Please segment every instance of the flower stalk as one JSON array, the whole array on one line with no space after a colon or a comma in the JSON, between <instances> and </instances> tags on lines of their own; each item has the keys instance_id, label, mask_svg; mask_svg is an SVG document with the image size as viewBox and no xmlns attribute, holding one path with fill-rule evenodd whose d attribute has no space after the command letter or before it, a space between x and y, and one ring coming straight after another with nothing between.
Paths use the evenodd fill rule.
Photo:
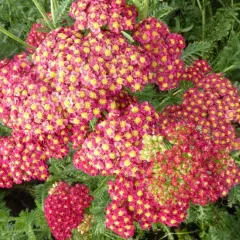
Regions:
<instances>
[{"instance_id":1,"label":"flower stalk","mask_svg":"<svg viewBox=\"0 0 240 240\"><path fill-rule=\"evenodd\" d=\"M16 36L7 30L0 26L0 32L1 32L7 36L11 38L17 42L23 45L28 48L30 48L34 50L36 49L35 47L27 43Z\"/></svg>"},{"instance_id":2,"label":"flower stalk","mask_svg":"<svg viewBox=\"0 0 240 240\"><path fill-rule=\"evenodd\" d=\"M45 10L41 3L37 0L32 0L37 8L39 12L42 16L44 19L48 27L52 30L55 28L53 23L52 23Z\"/></svg>"}]
</instances>

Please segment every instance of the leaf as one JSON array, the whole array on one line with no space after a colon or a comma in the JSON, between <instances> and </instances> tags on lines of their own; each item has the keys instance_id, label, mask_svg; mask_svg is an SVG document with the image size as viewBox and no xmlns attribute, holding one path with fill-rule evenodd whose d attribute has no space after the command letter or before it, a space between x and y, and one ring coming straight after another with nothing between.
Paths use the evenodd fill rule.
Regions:
<instances>
[{"instance_id":1,"label":"leaf","mask_svg":"<svg viewBox=\"0 0 240 240\"><path fill-rule=\"evenodd\" d=\"M181 81L178 88L168 91L160 91L156 85L154 84L150 84L146 85L142 91L138 91L134 93L133 93L128 90L129 94L133 96L137 97L138 101L142 102L146 101L148 102L159 112L163 111L167 106L179 104L182 102L182 97L188 88L192 87L192 83L188 81Z\"/></svg>"},{"instance_id":2,"label":"leaf","mask_svg":"<svg viewBox=\"0 0 240 240\"><path fill-rule=\"evenodd\" d=\"M15 35L13 34L9 31L0 26L0 32L6 35L15 41L21 44L26 47L34 49L36 48L32 46Z\"/></svg>"},{"instance_id":3,"label":"leaf","mask_svg":"<svg viewBox=\"0 0 240 240\"><path fill-rule=\"evenodd\" d=\"M223 72L226 74L227 74L235 69L239 69L240 67L240 35L236 33L233 33L231 37L227 43L226 46L224 46L222 50L220 50L214 61L212 65L213 65L214 70L218 72Z\"/></svg>"},{"instance_id":4,"label":"leaf","mask_svg":"<svg viewBox=\"0 0 240 240\"><path fill-rule=\"evenodd\" d=\"M12 131L11 129L5 126L0 122L0 135L1 137L10 136Z\"/></svg>"},{"instance_id":5,"label":"leaf","mask_svg":"<svg viewBox=\"0 0 240 240\"><path fill-rule=\"evenodd\" d=\"M124 36L130 43L134 43L135 42L131 35L125 31L120 32L124 35Z\"/></svg>"},{"instance_id":6,"label":"leaf","mask_svg":"<svg viewBox=\"0 0 240 240\"><path fill-rule=\"evenodd\" d=\"M235 204L240 204L240 187L239 185L234 187L233 187L230 192L228 196L228 203L229 207L231 207Z\"/></svg>"},{"instance_id":7,"label":"leaf","mask_svg":"<svg viewBox=\"0 0 240 240\"><path fill-rule=\"evenodd\" d=\"M194 61L198 59L199 57L203 57L205 54L209 52L211 48L211 44L208 42L202 41L198 41L200 42L194 42L189 44L183 51L182 55L182 59L185 63L187 65L192 65Z\"/></svg>"},{"instance_id":8,"label":"leaf","mask_svg":"<svg viewBox=\"0 0 240 240\"><path fill-rule=\"evenodd\" d=\"M165 2L162 3L160 3L156 4L152 3L149 8L150 8L149 11L149 16L152 16L158 19L162 19L168 15L176 9L174 8L167 3ZM153 2L155 1L150 1Z\"/></svg>"},{"instance_id":9,"label":"leaf","mask_svg":"<svg viewBox=\"0 0 240 240\"><path fill-rule=\"evenodd\" d=\"M54 28L54 26L52 22L48 16L48 15L45 10L44 7L39 0L32 0L39 12L41 14L45 21L48 27L53 30Z\"/></svg>"},{"instance_id":10,"label":"leaf","mask_svg":"<svg viewBox=\"0 0 240 240\"><path fill-rule=\"evenodd\" d=\"M58 7L58 3L57 0L50 0L51 11L51 15L53 22L54 27L56 27L56 11Z\"/></svg>"},{"instance_id":11,"label":"leaf","mask_svg":"<svg viewBox=\"0 0 240 240\"><path fill-rule=\"evenodd\" d=\"M35 200L37 207L38 208L42 210L43 212L44 206L44 202L48 194L48 189L50 188L51 184L50 184L47 183L43 184L35 186Z\"/></svg>"},{"instance_id":12,"label":"leaf","mask_svg":"<svg viewBox=\"0 0 240 240\"><path fill-rule=\"evenodd\" d=\"M27 228L26 234L28 238L28 240L37 240L33 230L33 228L29 223L28 225L28 230Z\"/></svg>"},{"instance_id":13,"label":"leaf","mask_svg":"<svg viewBox=\"0 0 240 240\"><path fill-rule=\"evenodd\" d=\"M58 8L56 10L56 25L58 26L65 20L68 15L68 13L70 6L72 2L72 0L63 0L62 2L58 4Z\"/></svg>"},{"instance_id":14,"label":"leaf","mask_svg":"<svg viewBox=\"0 0 240 240\"><path fill-rule=\"evenodd\" d=\"M229 35L230 30L231 30L233 25L235 21L234 16L237 17L238 15L238 13L233 9L225 8L222 8L218 9L214 17L212 22L209 22L206 27L206 38L207 40L212 42L221 40L225 37Z\"/></svg>"},{"instance_id":15,"label":"leaf","mask_svg":"<svg viewBox=\"0 0 240 240\"><path fill-rule=\"evenodd\" d=\"M89 127L91 132L93 132L95 130L98 120L98 118L94 117L89 123Z\"/></svg>"}]
</instances>

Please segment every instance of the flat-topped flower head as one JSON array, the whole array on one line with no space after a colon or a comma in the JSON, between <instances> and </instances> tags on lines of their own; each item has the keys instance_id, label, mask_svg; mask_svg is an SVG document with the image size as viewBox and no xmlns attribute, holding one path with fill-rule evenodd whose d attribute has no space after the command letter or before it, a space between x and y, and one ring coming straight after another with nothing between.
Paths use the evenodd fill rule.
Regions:
<instances>
[{"instance_id":1,"label":"flat-topped flower head","mask_svg":"<svg viewBox=\"0 0 240 240\"><path fill-rule=\"evenodd\" d=\"M115 33L119 33L123 30L132 30L136 22L137 14L138 16L135 6L131 6L127 4L125 0L112 0L114 1L106 0L99 0L101 1L93 0L77 0L72 3L69 14L69 15L76 20L74 26L75 30L82 30L89 29L94 33L98 33L102 27L108 27L110 31Z\"/></svg>"},{"instance_id":2,"label":"flat-topped flower head","mask_svg":"<svg viewBox=\"0 0 240 240\"><path fill-rule=\"evenodd\" d=\"M31 45L37 48L42 42L45 38L46 38L47 34L45 27L42 24L38 23L34 23L31 28L30 31L27 36L26 42ZM28 52L31 53L35 52L34 51L33 49L29 48L28 47Z\"/></svg>"},{"instance_id":3,"label":"flat-topped flower head","mask_svg":"<svg viewBox=\"0 0 240 240\"><path fill-rule=\"evenodd\" d=\"M128 238L133 236L134 234L134 228L133 219L129 212L126 208L117 206L117 202L111 202L106 209L106 227L117 234L118 235L124 238Z\"/></svg>"},{"instance_id":4,"label":"flat-topped flower head","mask_svg":"<svg viewBox=\"0 0 240 240\"><path fill-rule=\"evenodd\" d=\"M133 32L133 37L136 41L140 43L142 47L149 56L151 69L153 76L150 82L157 84L161 90L168 90L177 87L183 73L184 69L183 62L180 57L181 57L182 51L185 46L184 40L182 36L174 33L170 33L168 27L162 22L154 18L150 17L141 22L137 24Z\"/></svg>"},{"instance_id":5,"label":"flat-topped flower head","mask_svg":"<svg viewBox=\"0 0 240 240\"><path fill-rule=\"evenodd\" d=\"M95 131L89 134L83 143L81 148L74 156L74 161L75 167L82 170L91 175L95 175L100 174L105 175L120 174L123 170L127 176L141 177L148 166L148 161L141 158L140 152L142 148L142 139L145 134L152 134L155 130L155 123L157 122L158 116L154 109L146 102L142 104L132 103L126 109L110 111L107 118L98 124Z\"/></svg>"},{"instance_id":6,"label":"flat-topped flower head","mask_svg":"<svg viewBox=\"0 0 240 240\"><path fill-rule=\"evenodd\" d=\"M10 188L12 187L14 183L13 184L13 180L11 176L11 170L10 172L9 162L7 160L3 160L1 156L0 158L0 188Z\"/></svg>"},{"instance_id":7,"label":"flat-topped flower head","mask_svg":"<svg viewBox=\"0 0 240 240\"><path fill-rule=\"evenodd\" d=\"M230 152L232 150L237 150L235 142L238 142L234 124L239 123L240 115L239 107L240 105L240 99L237 88L232 85L230 81L222 76L221 74L209 73L210 67L206 61L202 60L197 60L192 67L188 67L183 75L184 79L191 81L196 85L192 88L188 89L183 96L183 101L181 105L169 107L164 110L160 117L162 126L162 128L169 129L169 122L176 122L183 119L188 125L194 125L196 129L198 129L206 140L212 140L215 145L220 149L226 149Z\"/></svg>"},{"instance_id":8,"label":"flat-topped flower head","mask_svg":"<svg viewBox=\"0 0 240 240\"><path fill-rule=\"evenodd\" d=\"M119 235L123 237L130 237L121 235L124 224L118 224L119 219L117 214L119 211L130 219L139 223L142 229L149 229L153 223L160 222L169 226L177 226L185 220L190 203L204 205L215 201L219 198L226 195L232 186L239 184L240 178L240 170L235 162L229 155L227 150L219 150L214 143L210 141L206 141L199 130L195 129L194 125L189 125L183 121L181 122L168 122L169 128L159 130L160 135L151 136L145 135L143 143L144 145L141 153L148 156L149 165L148 166L140 179L127 175L123 172L117 176L115 180L108 183L108 190L112 201L106 209L107 216L106 221L106 226ZM131 237L135 233L131 227Z\"/></svg>"},{"instance_id":9,"label":"flat-topped flower head","mask_svg":"<svg viewBox=\"0 0 240 240\"><path fill-rule=\"evenodd\" d=\"M9 178L11 179L13 183L20 184L23 182L29 181L35 179L42 181L46 180L49 175L48 170L48 166L45 164L48 159L46 155L45 155L43 146L39 143L26 137L19 135L20 136L15 135L14 137L6 137L0 138L1 144L1 158L4 164L2 166L3 170L8 173Z\"/></svg>"},{"instance_id":10,"label":"flat-topped flower head","mask_svg":"<svg viewBox=\"0 0 240 240\"><path fill-rule=\"evenodd\" d=\"M93 198L89 195L89 191L86 186L81 184L77 184L71 187L71 186L64 182L59 182L53 186L53 187L49 192L49 194L45 201L44 206L44 212L49 226L54 236L57 240L65 240L71 238L73 229L77 229L79 225L81 226L86 219L84 213L85 209L89 207Z\"/></svg>"},{"instance_id":11,"label":"flat-topped flower head","mask_svg":"<svg viewBox=\"0 0 240 240\"><path fill-rule=\"evenodd\" d=\"M34 93L39 92L45 92L49 91L49 86L37 80L34 67L32 63L27 59L27 54L16 55L13 59L7 61L7 63L0 70L1 91L0 106L0 117L3 123L9 127L14 129L18 129L19 123L15 120L19 112L18 110L22 107L25 100Z\"/></svg>"},{"instance_id":12,"label":"flat-topped flower head","mask_svg":"<svg viewBox=\"0 0 240 240\"><path fill-rule=\"evenodd\" d=\"M65 91L69 91L76 88L80 83L80 70L84 61L84 57L80 54L80 50L83 48L82 43L82 34L75 31L70 27L64 28L59 28L50 32L46 37L44 41L40 44L33 56L33 61L36 66L36 70L38 74L39 79L45 82L50 84L52 88L59 92Z\"/></svg>"}]
</instances>

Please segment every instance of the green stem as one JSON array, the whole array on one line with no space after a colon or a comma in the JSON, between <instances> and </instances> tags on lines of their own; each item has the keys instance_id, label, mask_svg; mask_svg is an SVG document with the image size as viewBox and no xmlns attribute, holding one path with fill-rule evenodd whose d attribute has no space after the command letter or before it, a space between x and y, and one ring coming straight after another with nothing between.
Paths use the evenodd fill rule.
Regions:
<instances>
[{"instance_id":1,"label":"green stem","mask_svg":"<svg viewBox=\"0 0 240 240\"><path fill-rule=\"evenodd\" d=\"M205 16L206 18L205 7L205 0L203 0L203 4L202 15L202 39L204 42L205 36L205 27L206 21Z\"/></svg>"},{"instance_id":2,"label":"green stem","mask_svg":"<svg viewBox=\"0 0 240 240\"><path fill-rule=\"evenodd\" d=\"M143 20L148 17L149 9L149 0L144 0L144 4L143 8L144 10L141 17L141 20Z\"/></svg>"},{"instance_id":3,"label":"green stem","mask_svg":"<svg viewBox=\"0 0 240 240\"><path fill-rule=\"evenodd\" d=\"M202 6L199 0L197 0L197 3L200 10L202 13Z\"/></svg>"},{"instance_id":4,"label":"green stem","mask_svg":"<svg viewBox=\"0 0 240 240\"><path fill-rule=\"evenodd\" d=\"M204 215L203 208L204 207L200 206L200 214L201 218L200 216L201 220L201 229L204 233L204 228L205 230L204 225L203 217Z\"/></svg>"},{"instance_id":5,"label":"green stem","mask_svg":"<svg viewBox=\"0 0 240 240\"><path fill-rule=\"evenodd\" d=\"M197 230L189 232L183 232L173 233L171 234L181 235L192 234L193 233L200 232L200 230Z\"/></svg>"},{"instance_id":6,"label":"green stem","mask_svg":"<svg viewBox=\"0 0 240 240\"><path fill-rule=\"evenodd\" d=\"M53 30L54 29L54 25L53 24L49 18L44 8L41 3L37 0L32 0L40 13L44 19L47 24L48 27Z\"/></svg>"},{"instance_id":7,"label":"green stem","mask_svg":"<svg viewBox=\"0 0 240 240\"><path fill-rule=\"evenodd\" d=\"M9 0L7 0L8 11L9 17L9 21L11 25L12 23L12 17L10 16L12 16L10 3Z\"/></svg>"},{"instance_id":8,"label":"green stem","mask_svg":"<svg viewBox=\"0 0 240 240\"><path fill-rule=\"evenodd\" d=\"M1 32L9 37L23 45L28 48L32 48L31 49L35 50L37 49L33 46L22 40L13 34L2 27L0 25L0 32Z\"/></svg>"},{"instance_id":9,"label":"green stem","mask_svg":"<svg viewBox=\"0 0 240 240\"><path fill-rule=\"evenodd\" d=\"M205 36L205 26L206 22L205 15L205 0L203 0L203 3L201 4L200 0L197 0L198 5L201 12L202 18L202 39L204 42Z\"/></svg>"},{"instance_id":10,"label":"green stem","mask_svg":"<svg viewBox=\"0 0 240 240\"><path fill-rule=\"evenodd\" d=\"M131 42L129 43L134 43L135 42L131 35L124 31L121 31L121 32L124 36L125 37Z\"/></svg>"},{"instance_id":11,"label":"green stem","mask_svg":"<svg viewBox=\"0 0 240 240\"><path fill-rule=\"evenodd\" d=\"M240 21L235 15L231 14L231 15L238 24L240 24Z\"/></svg>"},{"instance_id":12,"label":"green stem","mask_svg":"<svg viewBox=\"0 0 240 240\"><path fill-rule=\"evenodd\" d=\"M212 5L211 4L211 0L208 4L208 8L210 16L211 21L213 17Z\"/></svg>"},{"instance_id":13,"label":"green stem","mask_svg":"<svg viewBox=\"0 0 240 240\"><path fill-rule=\"evenodd\" d=\"M234 65L232 65L228 67L223 70L222 72L225 73L229 71L234 69L236 66Z\"/></svg>"},{"instance_id":14,"label":"green stem","mask_svg":"<svg viewBox=\"0 0 240 240\"><path fill-rule=\"evenodd\" d=\"M57 2L56 0L50 0L51 6L51 14L53 21L54 27L56 27L56 16Z\"/></svg>"},{"instance_id":15,"label":"green stem","mask_svg":"<svg viewBox=\"0 0 240 240\"><path fill-rule=\"evenodd\" d=\"M168 227L167 228L164 224L162 227L163 229L166 233L166 235L161 238L160 239L160 240L165 238L168 237L169 239L170 240L174 240L174 237L173 237L171 232Z\"/></svg>"},{"instance_id":16,"label":"green stem","mask_svg":"<svg viewBox=\"0 0 240 240\"><path fill-rule=\"evenodd\" d=\"M203 0L203 3L201 4L200 0L197 0L197 3L201 12L202 18L202 41L204 41L205 37L205 33L206 17L205 0ZM202 55L204 59L204 52L202 52Z\"/></svg>"},{"instance_id":17,"label":"green stem","mask_svg":"<svg viewBox=\"0 0 240 240\"><path fill-rule=\"evenodd\" d=\"M177 90L177 91L173 93L174 96L183 91L183 89L181 89Z\"/></svg>"},{"instance_id":18,"label":"green stem","mask_svg":"<svg viewBox=\"0 0 240 240\"><path fill-rule=\"evenodd\" d=\"M109 177L110 176L105 177L101 183L98 187L98 188L93 191L93 195L97 193L104 185L107 181L108 181Z\"/></svg>"}]
</instances>

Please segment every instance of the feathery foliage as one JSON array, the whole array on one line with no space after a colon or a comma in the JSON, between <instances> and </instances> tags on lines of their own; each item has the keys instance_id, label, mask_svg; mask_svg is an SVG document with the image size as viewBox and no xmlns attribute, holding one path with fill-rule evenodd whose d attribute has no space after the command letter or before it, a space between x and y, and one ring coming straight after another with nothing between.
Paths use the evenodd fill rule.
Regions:
<instances>
[{"instance_id":1,"label":"feathery foliage","mask_svg":"<svg viewBox=\"0 0 240 240\"><path fill-rule=\"evenodd\" d=\"M202 41L196 42L198 41L191 43L184 49L182 56L182 60L183 59L186 65L192 65L194 61L200 58L203 58L211 49L211 43Z\"/></svg>"}]
</instances>

